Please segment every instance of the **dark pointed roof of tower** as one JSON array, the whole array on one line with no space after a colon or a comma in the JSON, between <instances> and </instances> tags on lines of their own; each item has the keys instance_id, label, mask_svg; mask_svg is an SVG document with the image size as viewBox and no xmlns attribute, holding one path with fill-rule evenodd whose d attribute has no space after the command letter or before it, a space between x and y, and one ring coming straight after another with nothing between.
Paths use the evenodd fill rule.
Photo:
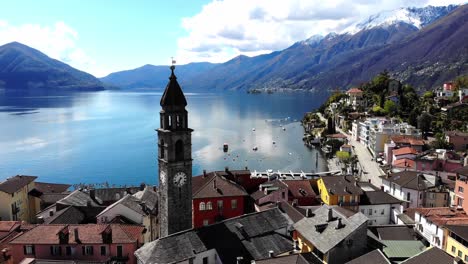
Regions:
<instances>
[{"instance_id":1,"label":"dark pointed roof of tower","mask_svg":"<svg viewBox=\"0 0 468 264\"><path fill-rule=\"evenodd\" d=\"M160 105L163 106L186 106L187 102L183 92L180 86L177 81L177 79L174 73L175 66L173 65L170 67L171 71L171 76L169 77L169 81L161 98Z\"/></svg>"}]
</instances>

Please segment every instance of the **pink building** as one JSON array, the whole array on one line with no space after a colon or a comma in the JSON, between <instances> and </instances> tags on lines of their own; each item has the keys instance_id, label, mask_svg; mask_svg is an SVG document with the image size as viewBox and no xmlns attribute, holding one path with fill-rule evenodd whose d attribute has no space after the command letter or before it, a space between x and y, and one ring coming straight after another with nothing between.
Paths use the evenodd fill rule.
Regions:
<instances>
[{"instance_id":1,"label":"pink building","mask_svg":"<svg viewBox=\"0 0 468 264\"><path fill-rule=\"evenodd\" d=\"M100 262L115 261L119 263L123 263L136 264L136 259L134 253L142 243L143 226L134 225L112 224L85 224L81 225L39 225L24 233L18 236L9 243L11 252L10 263L20 263L23 259L28 258L56 260L73 260L96 261Z\"/></svg>"},{"instance_id":2,"label":"pink building","mask_svg":"<svg viewBox=\"0 0 468 264\"><path fill-rule=\"evenodd\" d=\"M463 208L464 212L468 212L468 200L467 202L463 201L465 200L465 195L468 191L468 166L466 166L456 170L455 171L457 174L456 182L454 191L455 193L454 205L460 208Z\"/></svg>"}]
</instances>

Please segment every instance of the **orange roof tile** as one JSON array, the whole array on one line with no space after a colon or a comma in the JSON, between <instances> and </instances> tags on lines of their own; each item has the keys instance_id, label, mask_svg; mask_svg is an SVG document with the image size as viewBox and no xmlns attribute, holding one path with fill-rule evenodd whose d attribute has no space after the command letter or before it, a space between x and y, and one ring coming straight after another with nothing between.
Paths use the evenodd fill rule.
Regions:
<instances>
[{"instance_id":1,"label":"orange roof tile","mask_svg":"<svg viewBox=\"0 0 468 264\"><path fill-rule=\"evenodd\" d=\"M59 237L58 235L61 230L65 230L69 232L69 244L76 244L77 242L75 238L75 229L78 229L78 234L79 242L83 244L99 244L103 243L103 239L102 235L103 231L110 226L112 231L112 243L132 243L141 240L141 235L145 227L136 225L109 224L94 224L72 225L68 225L60 224L56 225L52 224L44 224L42 225L38 225L34 228L18 236L9 243L14 244L59 244Z\"/></svg>"},{"instance_id":2,"label":"orange roof tile","mask_svg":"<svg viewBox=\"0 0 468 264\"><path fill-rule=\"evenodd\" d=\"M404 148L396 149L395 149L392 151L393 155L397 156L399 155L412 154L416 154L419 152L413 148L409 147L402 147Z\"/></svg>"},{"instance_id":3,"label":"orange roof tile","mask_svg":"<svg viewBox=\"0 0 468 264\"><path fill-rule=\"evenodd\" d=\"M417 146L422 145L420 146L424 145L424 140L421 139L413 136L401 135L394 135L396 136L391 136L390 139L397 144L402 144L402 143L406 144L417 145Z\"/></svg>"},{"instance_id":4,"label":"orange roof tile","mask_svg":"<svg viewBox=\"0 0 468 264\"><path fill-rule=\"evenodd\" d=\"M400 160L395 160L392 165L395 167L404 168L410 168L414 167L415 162L413 160L407 159L398 159Z\"/></svg>"}]
</instances>

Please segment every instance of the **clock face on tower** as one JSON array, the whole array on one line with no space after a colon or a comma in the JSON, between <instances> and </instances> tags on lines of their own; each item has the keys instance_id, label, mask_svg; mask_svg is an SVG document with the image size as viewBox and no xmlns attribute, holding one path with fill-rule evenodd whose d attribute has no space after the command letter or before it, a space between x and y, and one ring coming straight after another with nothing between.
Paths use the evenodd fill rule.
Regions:
<instances>
[{"instance_id":1,"label":"clock face on tower","mask_svg":"<svg viewBox=\"0 0 468 264\"><path fill-rule=\"evenodd\" d=\"M174 179L173 181L175 186L180 187L184 185L186 183L187 179L187 175L183 172L177 172L174 177Z\"/></svg>"},{"instance_id":2,"label":"clock face on tower","mask_svg":"<svg viewBox=\"0 0 468 264\"><path fill-rule=\"evenodd\" d=\"M166 183L166 175L164 171L161 171L160 174L160 180L161 182L159 183L164 184Z\"/></svg>"}]
</instances>

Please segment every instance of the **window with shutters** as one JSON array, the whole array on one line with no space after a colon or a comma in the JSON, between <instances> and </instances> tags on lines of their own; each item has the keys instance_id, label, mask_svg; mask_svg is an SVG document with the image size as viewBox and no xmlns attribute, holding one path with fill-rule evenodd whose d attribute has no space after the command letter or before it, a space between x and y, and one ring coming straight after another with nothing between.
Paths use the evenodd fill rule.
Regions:
<instances>
[{"instance_id":1,"label":"window with shutters","mask_svg":"<svg viewBox=\"0 0 468 264\"><path fill-rule=\"evenodd\" d=\"M52 246L51 245L50 250L51 255L56 256L60 256L61 254L61 247L59 246Z\"/></svg>"},{"instance_id":2,"label":"window with shutters","mask_svg":"<svg viewBox=\"0 0 468 264\"><path fill-rule=\"evenodd\" d=\"M92 256L93 254L93 246L84 246L82 247L83 253L82 251L83 255Z\"/></svg>"},{"instance_id":3,"label":"window with shutters","mask_svg":"<svg viewBox=\"0 0 468 264\"><path fill-rule=\"evenodd\" d=\"M101 256L106 256L106 246L101 246L100 249Z\"/></svg>"},{"instance_id":4,"label":"window with shutters","mask_svg":"<svg viewBox=\"0 0 468 264\"><path fill-rule=\"evenodd\" d=\"M117 248L117 255L118 257L122 257L123 255L123 249L122 245L118 245Z\"/></svg>"},{"instance_id":5,"label":"window with shutters","mask_svg":"<svg viewBox=\"0 0 468 264\"><path fill-rule=\"evenodd\" d=\"M234 199L232 200L231 201L231 208L233 209L237 209L237 201L238 200Z\"/></svg>"},{"instance_id":6,"label":"window with shutters","mask_svg":"<svg viewBox=\"0 0 468 264\"><path fill-rule=\"evenodd\" d=\"M199 206L199 210L202 211L206 210L205 209L205 203L204 202L200 202Z\"/></svg>"},{"instance_id":7,"label":"window with shutters","mask_svg":"<svg viewBox=\"0 0 468 264\"><path fill-rule=\"evenodd\" d=\"M33 255L35 254L35 250L34 245L25 245L24 248L24 254L27 255Z\"/></svg>"},{"instance_id":8,"label":"window with shutters","mask_svg":"<svg viewBox=\"0 0 468 264\"><path fill-rule=\"evenodd\" d=\"M207 202L206 205L206 210L212 210L213 209L212 202Z\"/></svg>"}]
</instances>

